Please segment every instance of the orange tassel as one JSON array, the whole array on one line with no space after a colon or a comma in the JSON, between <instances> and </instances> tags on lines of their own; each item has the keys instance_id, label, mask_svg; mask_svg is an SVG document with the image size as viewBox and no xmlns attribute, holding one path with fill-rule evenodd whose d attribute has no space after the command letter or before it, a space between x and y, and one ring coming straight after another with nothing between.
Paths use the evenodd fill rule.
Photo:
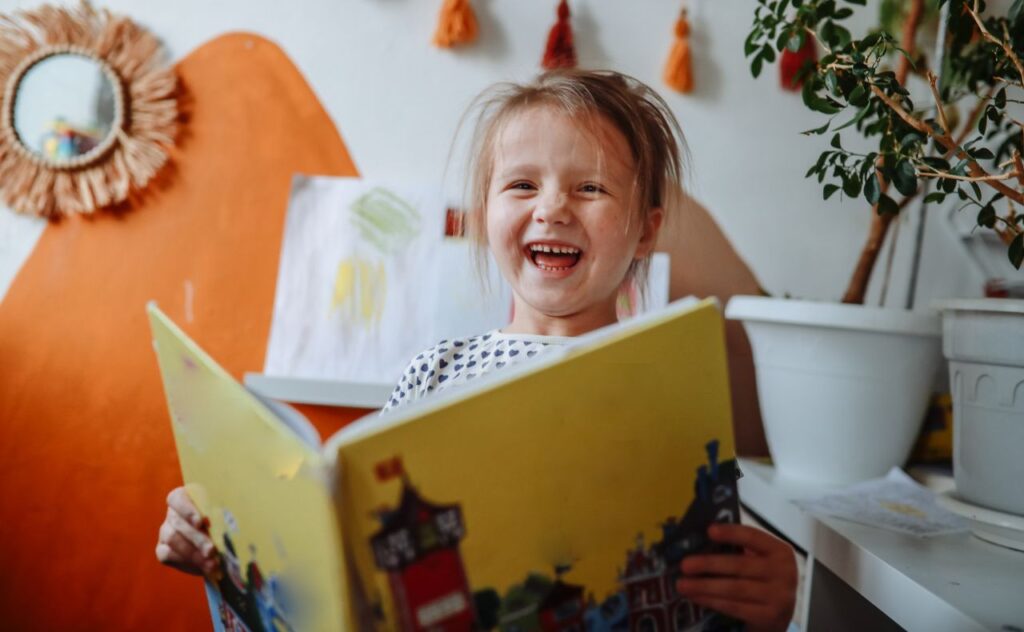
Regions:
<instances>
[{"instance_id":1,"label":"orange tassel","mask_svg":"<svg viewBox=\"0 0 1024 632\"><path fill-rule=\"evenodd\" d=\"M663 79L668 86L682 93L691 93L694 87L689 36L690 29L684 8L675 25L675 32L676 38L670 53L664 70Z\"/></svg>"},{"instance_id":2,"label":"orange tassel","mask_svg":"<svg viewBox=\"0 0 1024 632\"><path fill-rule=\"evenodd\" d=\"M476 40L478 31L476 17L469 0L445 0L442 6L437 27L432 41L437 47L445 48L472 43Z\"/></svg>"},{"instance_id":3,"label":"orange tassel","mask_svg":"<svg viewBox=\"0 0 1024 632\"><path fill-rule=\"evenodd\" d=\"M558 20L550 31L544 55L542 61L542 65L545 69L572 68L577 64L573 41L573 35L570 22L570 11L566 0L561 0L557 10Z\"/></svg>"},{"instance_id":4,"label":"orange tassel","mask_svg":"<svg viewBox=\"0 0 1024 632\"><path fill-rule=\"evenodd\" d=\"M813 64L817 62L817 54L814 37L807 36L798 52L792 52L788 47L784 48L780 61L780 81L783 88L787 90L798 91L802 88L803 82L795 80L806 62Z\"/></svg>"}]
</instances>

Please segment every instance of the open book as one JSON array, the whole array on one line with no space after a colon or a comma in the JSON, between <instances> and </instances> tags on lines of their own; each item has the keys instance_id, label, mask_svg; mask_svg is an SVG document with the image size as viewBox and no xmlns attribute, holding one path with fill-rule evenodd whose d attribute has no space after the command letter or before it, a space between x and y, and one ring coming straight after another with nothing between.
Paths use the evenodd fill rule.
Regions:
<instances>
[{"instance_id":1,"label":"open book","mask_svg":"<svg viewBox=\"0 0 1024 632\"><path fill-rule=\"evenodd\" d=\"M716 550L704 535L710 521L737 522L739 518L723 323L715 301L677 302L660 311L582 336L565 346L382 415L373 413L343 429L322 444L308 423L288 407L259 398L241 386L152 304L148 309L184 479L196 506L210 519L210 534L219 549L221 573L206 579L215 629L258 630L730 630L735 623L684 600L673 590L683 557Z\"/></svg>"}]
</instances>

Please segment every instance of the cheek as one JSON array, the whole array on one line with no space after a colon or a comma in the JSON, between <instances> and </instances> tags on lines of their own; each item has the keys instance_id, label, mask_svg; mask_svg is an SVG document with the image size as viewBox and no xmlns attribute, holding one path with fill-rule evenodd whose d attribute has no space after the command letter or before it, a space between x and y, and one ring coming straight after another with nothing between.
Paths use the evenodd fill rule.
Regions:
<instances>
[{"instance_id":1,"label":"cheek","mask_svg":"<svg viewBox=\"0 0 1024 632\"><path fill-rule=\"evenodd\" d=\"M494 208L488 213L486 226L487 238L491 249L498 258L507 258L518 255L519 248L514 215L499 208Z\"/></svg>"}]
</instances>

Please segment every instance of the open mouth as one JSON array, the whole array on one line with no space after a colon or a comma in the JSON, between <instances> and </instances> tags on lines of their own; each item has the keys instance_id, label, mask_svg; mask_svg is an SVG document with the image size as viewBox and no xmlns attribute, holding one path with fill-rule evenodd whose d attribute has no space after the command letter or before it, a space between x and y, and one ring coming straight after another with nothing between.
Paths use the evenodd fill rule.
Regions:
<instances>
[{"instance_id":1,"label":"open mouth","mask_svg":"<svg viewBox=\"0 0 1024 632\"><path fill-rule=\"evenodd\" d=\"M577 264L583 254L581 250L572 246L556 245L535 243L528 245L527 250L530 257L534 264L543 270L554 271L568 270Z\"/></svg>"}]
</instances>

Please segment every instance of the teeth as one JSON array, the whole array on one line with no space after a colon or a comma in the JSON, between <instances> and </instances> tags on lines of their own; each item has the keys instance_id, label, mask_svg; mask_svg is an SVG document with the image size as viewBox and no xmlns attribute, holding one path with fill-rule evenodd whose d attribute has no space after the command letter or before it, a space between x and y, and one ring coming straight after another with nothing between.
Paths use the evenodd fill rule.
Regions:
<instances>
[{"instance_id":1,"label":"teeth","mask_svg":"<svg viewBox=\"0 0 1024 632\"><path fill-rule=\"evenodd\" d=\"M533 252L539 252L563 254L579 254L580 250L572 247L552 246L538 244L530 245L530 250Z\"/></svg>"}]
</instances>

